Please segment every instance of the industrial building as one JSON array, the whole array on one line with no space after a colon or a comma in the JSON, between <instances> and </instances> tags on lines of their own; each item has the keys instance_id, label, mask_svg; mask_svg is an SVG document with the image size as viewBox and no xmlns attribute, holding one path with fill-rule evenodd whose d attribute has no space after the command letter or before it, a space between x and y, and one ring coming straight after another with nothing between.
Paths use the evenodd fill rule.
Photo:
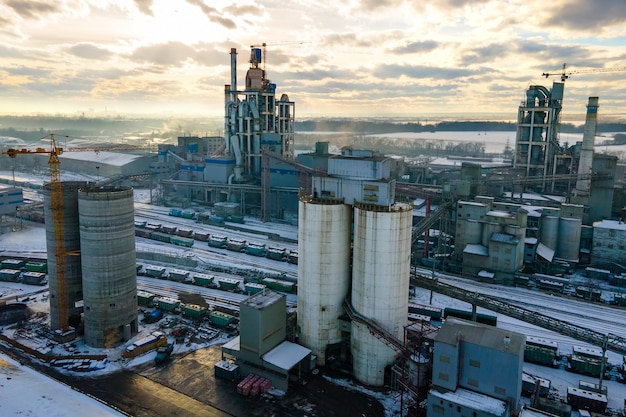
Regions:
<instances>
[{"instance_id":1,"label":"industrial building","mask_svg":"<svg viewBox=\"0 0 626 417\"><path fill-rule=\"evenodd\" d=\"M373 152L345 149L340 156L331 157L328 162L328 175L313 177L311 194L300 196L299 247L298 333L300 342L311 349L317 358L317 365L324 365L335 349L342 353L341 345L349 339L349 353L355 378L365 384L379 386L385 382L385 367L393 363L399 353L371 333L369 327L372 319L391 338L403 340L407 318L412 216L412 206L395 201L395 180L390 178L391 160ZM347 308L361 319L353 321L345 328L340 320Z\"/></svg>"},{"instance_id":2,"label":"industrial building","mask_svg":"<svg viewBox=\"0 0 626 417\"><path fill-rule=\"evenodd\" d=\"M0 188L0 215L10 214L14 214L16 212L17 208L24 204L23 192L21 188L13 187L8 187L4 186Z\"/></svg>"},{"instance_id":3,"label":"industrial building","mask_svg":"<svg viewBox=\"0 0 626 417\"><path fill-rule=\"evenodd\" d=\"M517 333L478 323L454 318L445 321L435 338L434 345L432 383L428 396L427 417L448 416L504 417L517 414L519 410L522 385L522 376L525 336Z\"/></svg>"},{"instance_id":4,"label":"industrial building","mask_svg":"<svg viewBox=\"0 0 626 417\"><path fill-rule=\"evenodd\" d=\"M293 164L284 161L294 162L294 127L295 105L286 94L276 95L276 84L270 82L265 71L263 49L252 48L243 90L238 87L237 72L237 51L233 47L230 52L231 81L224 87L224 137L179 137L177 146L164 144L159 146L158 160L152 164L152 171L169 175L160 181L167 201L173 205L185 205L191 202L208 205L212 205L218 202L230 202L241 204L241 211L266 218L270 216L282 218L286 215L297 218L298 171Z\"/></svg>"},{"instance_id":5,"label":"industrial building","mask_svg":"<svg viewBox=\"0 0 626 417\"><path fill-rule=\"evenodd\" d=\"M248 298L240 303L239 335L222 346L222 355L226 358L233 361L236 366L229 368L238 372L242 378L252 373L271 380L273 386L282 390L287 391L290 379L299 379L303 373L311 370L311 350L302 346L286 340L286 304L284 295L267 289ZM215 366L224 366L220 362Z\"/></svg>"},{"instance_id":6,"label":"industrial building","mask_svg":"<svg viewBox=\"0 0 626 417\"><path fill-rule=\"evenodd\" d=\"M605 264L613 262L618 263L623 263L626 258L626 225L623 221L607 220L602 220L593 224L593 244L591 252L591 256L595 264Z\"/></svg>"},{"instance_id":7,"label":"industrial building","mask_svg":"<svg viewBox=\"0 0 626 417\"><path fill-rule=\"evenodd\" d=\"M50 297L50 326L62 339L74 337L74 331L81 323L81 312L86 344L95 347L110 347L130 338L138 332L137 309L133 190L129 187L96 187L86 182L61 182L60 186L62 191L61 219L54 219L51 198L51 183L44 186L44 204ZM61 239L57 236L62 229ZM57 253L60 247L63 253Z\"/></svg>"}]
</instances>

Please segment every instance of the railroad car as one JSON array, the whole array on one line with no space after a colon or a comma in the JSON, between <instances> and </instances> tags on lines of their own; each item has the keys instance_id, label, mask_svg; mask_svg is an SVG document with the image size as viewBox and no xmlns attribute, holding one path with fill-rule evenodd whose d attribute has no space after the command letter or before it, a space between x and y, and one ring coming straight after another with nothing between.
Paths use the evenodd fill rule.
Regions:
<instances>
[{"instance_id":1,"label":"railroad car","mask_svg":"<svg viewBox=\"0 0 626 417\"><path fill-rule=\"evenodd\" d=\"M605 412L608 405L607 396L604 394L590 391L579 388L568 386L567 393L567 401L573 408L587 410L592 412L603 413Z\"/></svg>"},{"instance_id":2,"label":"railroad car","mask_svg":"<svg viewBox=\"0 0 626 417\"><path fill-rule=\"evenodd\" d=\"M147 238L151 238L151 234L156 232L154 232L149 229L135 227L135 236L140 237Z\"/></svg>"},{"instance_id":3,"label":"railroad car","mask_svg":"<svg viewBox=\"0 0 626 417\"><path fill-rule=\"evenodd\" d=\"M231 215L229 216L228 217L228 221L235 223L241 224L245 223L244 218L243 216L239 215Z\"/></svg>"},{"instance_id":4,"label":"railroad car","mask_svg":"<svg viewBox=\"0 0 626 417\"><path fill-rule=\"evenodd\" d=\"M297 284L293 282L271 278L262 278L261 283L272 289L283 292L293 293L297 293Z\"/></svg>"},{"instance_id":5,"label":"railroad car","mask_svg":"<svg viewBox=\"0 0 626 417\"><path fill-rule=\"evenodd\" d=\"M240 289L239 287L240 281L236 279L224 277L221 277L217 279L219 288L223 290L230 291L236 291Z\"/></svg>"},{"instance_id":6,"label":"railroad car","mask_svg":"<svg viewBox=\"0 0 626 417\"><path fill-rule=\"evenodd\" d=\"M208 245L212 247L221 248L226 248L228 238L226 236L220 235L211 234L208 241Z\"/></svg>"},{"instance_id":7,"label":"railroad car","mask_svg":"<svg viewBox=\"0 0 626 417\"><path fill-rule=\"evenodd\" d=\"M612 275L610 271L608 270L600 269L598 268L589 267L585 268L585 275L590 278L599 279L608 281L611 277Z\"/></svg>"},{"instance_id":8,"label":"railroad car","mask_svg":"<svg viewBox=\"0 0 626 417\"><path fill-rule=\"evenodd\" d=\"M205 287L209 287L214 285L214 281L215 277L212 275L210 275L202 273L193 273L192 277L194 284L200 286Z\"/></svg>"},{"instance_id":9,"label":"railroad car","mask_svg":"<svg viewBox=\"0 0 626 417\"><path fill-rule=\"evenodd\" d=\"M266 256L269 260L270 259L282 261L286 260L287 252L285 248L271 247L267 248Z\"/></svg>"},{"instance_id":10,"label":"railroad car","mask_svg":"<svg viewBox=\"0 0 626 417\"><path fill-rule=\"evenodd\" d=\"M22 283L30 285L37 285L42 286L47 285L46 274L41 272L37 272L27 271L22 274Z\"/></svg>"},{"instance_id":11,"label":"railroad car","mask_svg":"<svg viewBox=\"0 0 626 417\"><path fill-rule=\"evenodd\" d=\"M443 317L443 311L441 308L433 306L420 304L416 303L411 303L411 301L408 305L408 312L412 314L416 314L428 316L433 320L437 321L441 321Z\"/></svg>"},{"instance_id":12,"label":"railroad car","mask_svg":"<svg viewBox=\"0 0 626 417\"><path fill-rule=\"evenodd\" d=\"M185 229L179 228L176 233L176 235L181 236L179 237L193 238L194 231L191 229Z\"/></svg>"},{"instance_id":13,"label":"railroad car","mask_svg":"<svg viewBox=\"0 0 626 417\"><path fill-rule=\"evenodd\" d=\"M564 288L564 284L561 282L553 281L555 280L540 279L537 283L538 287L541 289L552 292L563 293Z\"/></svg>"},{"instance_id":14,"label":"railroad car","mask_svg":"<svg viewBox=\"0 0 626 417\"><path fill-rule=\"evenodd\" d=\"M444 319L450 317L454 317L461 318L467 320L472 320L472 312L470 311L463 310L446 307L444 310ZM497 326L497 316L490 315L482 313L476 313L476 322L477 322L493 326Z\"/></svg>"},{"instance_id":15,"label":"railroad car","mask_svg":"<svg viewBox=\"0 0 626 417\"><path fill-rule=\"evenodd\" d=\"M47 263L45 262L34 262L30 261L32 262L26 262L25 267L26 271L30 272L34 272L47 273Z\"/></svg>"},{"instance_id":16,"label":"railroad car","mask_svg":"<svg viewBox=\"0 0 626 417\"><path fill-rule=\"evenodd\" d=\"M20 259L3 259L1 263L1 267L2 269L6 269L19 270L25 266L25 261Z\"/></svg>"},{"instance_id":17,"label":"railroad car","mask_svg":"<svg viewBox=\"0 0 626 417\"><path fill-rule=\"evenodd\" d=\"M554 367L558 365L557 361L558 351L558 344L554 341L532 336L527 336L524 352L524 361L535 363L542 365Z\"/></svg>"},{"instance_id":18,"label":"railroad car","mask_svg":"<svg viewBox=\"0 0 626 417\"><path fill-rule=\"evenodd\" d=\"M237 320L235 316L228 314L224 312L212 310L209 314L209 321L219 327L226 327Z\"/></svg>"},{"instance_id":19,"label":"railroad car","mask_svg":"<svg viewBox=\"0 0 626 417\"><path fill-rule=\"evenodd\" d=\"M578 373L595 377L599 377L603 366L602 361L603 356L601 349L595 348L589 348L576 345L572 347L572 352L568 359L568 370ZM605 366L607 360L606 355L604 358Z\"/></svg>"},{"instance_id":20,"label":"railroad car","mask_svg":"<svg viewBox=\"0 0 626 417\"><path fill-rule=\"evenodd\" d=\"M210 234L209 233L199 232L195 231L197 232L194 232L193 237L195 240L202 241L208 241L210 236Z\"/></svg>"},{"instance_id":21,"label":"railroad car","mask_svg":"<svg viewBox=\"0 0 626 417\"><path fill-rule=\"evenodd\" d=\"M296 250L290 250L288 256L288 261L289 263L297 265L298 263L298 251Z\"/></svg>"},{"instance_id":22,"label":"railroad car","mask_svg":"<svg viewBox=\"0 0 626 417\"><path fill-rule=\"evenodd\" d=\"M233 238L228 238L226 245L226 249L232 251L241 252L245 251L247 244L245 240Z\"/></svg>"},{"instance_id":23,"label":"railroad car","mask_svg":"<svg viewBox=\"0 0 626 417\"><path fill-rule=\"evenodd\" d=\"M194 241L192 238L188 238L179 236L171 236L170 241L170 243L181 246L189 247L193 247Z\"/></svg>"},{"instance_id":24,"label":"railroad car","mask_svg":"<svg viewBox=\"0 0 626 417\"><path fill-rule=\"evenodd\" d=\"M177 217L181 217L182 215L182 210L173 208L174 209L170 209L169 214L171 216Z\"/></svg>"},{"instance_id":25,"label":"railroad car","mask_svg":"<svg viewBox=\"0 0 626 417\"><path fill-rule=\"evenodd\" d=\"M176 234L177 230L177 227L175 226L161 226L161 228L160 232L163 233L167 234L172 235Z\"/></svg>"},{"instance_id":26,"label":"railroad car","mask_svg":"<svg viewBox=\"0 0 626 417\"><path fill-rule=\"evenodd\" d=\"M151 232L150 235L150 239L162 242L169 243L170 243L171 239L171 235L165 233L159 232Z\"/></svg>"},{"instance_id":27,"label":"railroad car","mask_svg":"<svg viewBox=\"0 0 626 417\"><path fill-rule=\"evenodd\" d=\"M187 219L194 219L196 218L196 214L194 211L186 210L182 212L181 217Z\"/></svg>"},{"instance_id":28,"label":"railroad car","mask_svg":"<svg viewBox=\"0 0 626 417\"><path fill-rule=\"evenodd\" d=\"M264 257L267 251L266 246L265 244L255 243L249 243L246 247L245 252L250 255L262 257Z\"/></svg>"},{"instance_id":29,"label":"railroad car","mask_svg":"<svg viewBox=\"0 0 626 417\"><path fill-rule=\"evenodd\" d=\"M21 272L22 271L14 269L10 269L4 268L6 269L0 269L0 281L11 282L18 282L20 278Z\"/></svg>"}]
</instances>

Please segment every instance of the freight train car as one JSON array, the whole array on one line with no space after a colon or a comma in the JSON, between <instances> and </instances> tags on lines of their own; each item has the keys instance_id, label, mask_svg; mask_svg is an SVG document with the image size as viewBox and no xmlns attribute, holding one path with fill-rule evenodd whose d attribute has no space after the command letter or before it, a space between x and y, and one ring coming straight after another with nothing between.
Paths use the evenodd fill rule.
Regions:
<instances>
[{"instance_id":1,"label":"freight train car","mask_svg":"<svg viewBox=\"0 0 626 417\"><path fill-rule=\"evenodd\" d=\"M265 256L267 251L266 246L265 244L255 243L250 243L246 246L245 250L247 254L255 256L263 257Z\"/></svg>"},{"instance_id":2,"label":"freight train car","mask_svg":"<svg viewBox=\"0 0 626 417\"><path fill-rule=\"evenodd\" d=\"M271 278L263 278L260 282L269 288L282 292L295 293L297 292L297 284L293 282L282 280Z\"/></svg>"},{"instance_id":3,"label":"freight train car","mask_svg":"<svg viewBox=\"0 0 626 417\"><path fill-rule=\"evenodd\" d=\"M608 403L607 396L604 394L590 391L579 388L568 386L567 393L567 402L575 409L581 409L599 413L605 413Z\"/></svg>"},{"instance_id":4,"label":"freight train car","mask_svg":"<svg viewBox=\"0 0 626 417\"><path fill-rule=\"evenodd\" d=\"M267 248L266 256L269 260L270 259L281 261L285 261L286 260L287 252L285 248L271 247Z\"/></svg>"},{"instance_id":5,"label":"freight train car","mask_svg":"<svg viewBox=\"0 0 626 417\"><path fill-rule=\"evenodd\" d=\"M26 271L30 272L47 273L47 263L45 262L34 262L30 261L32 262L26 262L25 267Z\"/></svg>"},{"instance_id":6,"label":"freight train car","mask_svg":"<svg viewBox=\"0 0 626 417\"><path fill-rule=\"evenodd\" d=\"M47 284L46 274L41 272L34 272L29 271L22 273L22 283L30 285L36 285L43 286Z\"/></svg>"},{"instance_id":7,"label":"freight train car","mask_svg":"<svg viewBox=\"0 0 626 417\"><path fill-rule=\"evenodd\" d=\"M597 348L590 348L579 346L572 346L572 353L568 359L568 370L578 373L595 377L599 377L603 366L602 362L603 358L602 350ZM607 359L605 355L604 360L606 366Z\"/></svg>"},{"instance_id":8,"label":"freight train car","mask_svg":"<svg viewBox=\"0 0 626 417\"><path fill-rule=\"evenodd\" d=\"M408 307L408 312L412 314L417 314L427 316L431 318L431 320L437 321L441 321L443 317L443 311L441 308L429 305L414 303L409 302Z\"/></svg>"},{"instance_id":9,"label":"freight train car","mask_svg":"<svg viewBox=\"0 0 626 417\"><path fill-rule=\"evenodd\" d=\"M527 336L524 352L524 361L535 363L542 365L554 367L558 365L557 361L558 351L558 347L557 342L537 337Z\"/></svg>"},{"instance_id":10,"label":"freight train car","mask_svg":"<svg viewBox=\"0 0 626 417\"><path fill-rule=\"evenodd\" d=\"M470 311L463 310L446 307L444 310L444 319L450 317L455 317L467 320L472 320L472 312ZM482 313L476 313L476 322L477 322L493 326L497 326L497 316L490 315Z\"/></svg>"},{"instance_id":11,"label":"freight train car","mask_svg":"<svg viewBox=\"0 0 626 417\"><path fill-rule=\"evenodd\" d=\"M228 239L226 236L221 235L211 234L208 241L208 245L211 247L222 248L226 248L227 243Z\"/></svg>"},{"instance_id":12,"label":"freight train car","mask_svg":"<svg viewBox=\"0 0 626 417\"><path fill-rule=\"evenodd\" d=\"M12 269L1 269L0 272L0 281L11 282L18 282L20 278L21 272L20 270Z\"/></svg>"},{"instance_id":13,"label":"freight train car","mask_svg":"<svg viewBox=\"0 0 626 417\"><path fill-rule=\"evenodd\" d=\"M299 255L297 250L290 250L288 256L288 261L289 263L297 265L298 263L298 259Z\"/></svg>"}]
</instances>

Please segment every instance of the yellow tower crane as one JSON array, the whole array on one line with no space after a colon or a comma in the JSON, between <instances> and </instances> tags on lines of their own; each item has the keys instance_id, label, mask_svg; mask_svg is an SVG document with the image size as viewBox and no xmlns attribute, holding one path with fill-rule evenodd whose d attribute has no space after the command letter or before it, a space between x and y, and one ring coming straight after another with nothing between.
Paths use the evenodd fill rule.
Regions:
<instances>
[{"instance_id":1,"label":"yellow tower crane","mask_svg":"<svg viewBox=\"0 0 626 417\"><path fill-rule=\"evenodd\" d=\"M612 68L595 68L576 70L567 70L567 65L565 62L562 67L561 71L557 72L545 72L541 75L547 78L554 75L560 75L562 83L568 79L570 75L577 74L597 73L610 72L621 72L626 71L626 68L618 68L620 67Z\"/></svg>"},{"instance_id":2,"label":"yellow tower crane","mask_svg":"<svg viewBox=\"0 0 626 417\"><path fill-rule=\"evenodd\" d=\"M53 224L56 267L57 293L51 294L51 298L56 297L58 305L59 326L58 330L62 332L69 330L69 316L67 298L66 257L80 255L76 252L67 252L65 248L64 227L63 187L62 187L59 156L63 153L64 149L56 144L55 135L70 139L70 136L51 133L43 138L49 137L50 149L40 148L33 149L10 149L0 152L14 158L19 154L49 154L48 162L50 173L50 206ZM103 146L67 149L66 151L92 151L96 152L103 151L152 149L152 147L111 145Z\"/></svg>"}]
</instances>

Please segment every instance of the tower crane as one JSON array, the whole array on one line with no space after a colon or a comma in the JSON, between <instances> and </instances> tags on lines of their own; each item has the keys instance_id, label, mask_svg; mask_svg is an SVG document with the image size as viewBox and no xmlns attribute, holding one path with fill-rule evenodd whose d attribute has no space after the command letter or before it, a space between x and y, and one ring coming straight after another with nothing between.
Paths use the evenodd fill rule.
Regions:
<instances>
[{"instance_id":1,"label":"tower crane","mask_svg":"<svg viewBox=\"0 0 626 417\"><path fill-rule=\"evenodd\" d=\"M619 72L626 71L626 68L614 67L616 68L596 68L576 70L566 70L568 64L564 63L560 72L545 72L541 74L546 78L555 75L560 75L562 83L568 79L570 75L577 74L597 73L608 72Z\"/></svg>"},{"instance_id":2,"label":"tower crane","mask_svg":"<svg viewBox=\"0 0 626 417\"><path fill-rule=\"evenodd\" d=\"M65 230L64 225L63 189L61 180L60 163L59 156L64 152L55 139L55 135L70 139L70 136L51 133L41 139L49 138L49 149L39 147L33 150L28 148L2 150L1 153L13 158L20 154L49 154L48 162L50 173L50 206L53 224L56 267L57 293L51 295L51 301L54 296L58 304L59 320L59 331L64 332L69 330L69 320L67 294L66 256L78 256L78 252L66 252L64 234ZM103 146L65 149L65 151L92 151L137 150L149 148L140 146L126 146L112 145L110 146Z\"/></svg>"}]
</instances>

